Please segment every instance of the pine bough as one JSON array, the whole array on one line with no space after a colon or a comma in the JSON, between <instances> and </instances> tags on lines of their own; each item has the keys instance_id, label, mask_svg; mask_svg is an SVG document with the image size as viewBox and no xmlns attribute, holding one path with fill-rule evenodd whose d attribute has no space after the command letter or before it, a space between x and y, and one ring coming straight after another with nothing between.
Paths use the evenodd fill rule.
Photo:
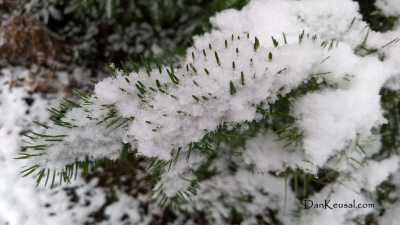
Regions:
<instances>
[{"instance_id":1,"label":"pine bough","mask_svg":"<svg viewBox=\"0 0 400 225\"><path fill-rule=\"evenodd\" d=\"M60 175L60 181L70 182L80 166L86 174L91 166L95 169L103 162L107 165L130 154L147 157L149 182L154 188L153 196L163 205L167 203L195 212L199 210L210 211L208 215L215 224L224 224L232 208L244 215L245 222L253 224L255 215L264 215L266 206L278 211L280 217L287 211L296 211L300 206L295 204L283 205L288 201L295 201L300 180L304 185L304 197L307 183L317 179L309 174L319 175L323 169L326 183L324 189L313 197L316 201L327 197L345 201L350 196L359 200L373 201L359 190L370 193L396 169L399 158L392 153L376 161L374 157L381 150L380 136L373 133L386 122L380 103L379 91L386 86L396 90L400 63L399 32L378 33L370 31L357 12L357 5L349 0L330 1L326 0L288 1L251 1L242 11L228 10L211 19L216 30L195 39L194 46L187 50L187 57L180 69L142 59L144 69L139 69L134 63L118 68L112 64L107 66L113 76L96 84L94 93L87 95L77 92L81 104L67 100L60 110L50 109L59 119L54 121L54 126L41 125L47 129L45 134L30 133L25 136L32 141L20 158L27 158L33 166L23 171L25 176L37 172L37 183L44 182L54 184L56 175ZM341 222L372 212L365 209L348 209L329 216ZM306 212L299 220L310 221L321 215ZM295 192L287 193L287 180L294 178ZM279 217L290 225L291 219ZM269 174L275 171L278 176ZM283 186L277 191L277 185Z\"/></svg>"}]
</instances>

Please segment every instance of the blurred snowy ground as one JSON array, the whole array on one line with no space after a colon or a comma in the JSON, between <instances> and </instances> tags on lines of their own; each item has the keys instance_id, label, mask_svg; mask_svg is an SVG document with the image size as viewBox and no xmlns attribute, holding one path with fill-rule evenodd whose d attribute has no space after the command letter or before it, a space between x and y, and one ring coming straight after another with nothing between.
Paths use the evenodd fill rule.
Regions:
<instances>
[{"instance_id":1,"label":"blurred snowy ground","mask_svg":"<svg viewBox=\"0 0 400 225\"><path fill-rule=\"evenodd\" d=\"M35 177L31 176L22 178L21 171L24 170L26 160L19 160L15 159L22 150L23 144L21 134L30 130L41 133L43 128L33 123L32 121L48 124L51 113L45 109L52 107L56 107L63 97L67 96L73 79L77 82L86 82L70 77L79 77L84 72L80 70L74 70L72 75L65 72L58 72L49 77L46 73L39 74L21 67L9 67L0 70L0 186L0 225L38 225L103 224L149 224L153 218L154 214L159 214L160 209L150 204L147 208L148 212L144 212L142 205L148 201L148 195L139 194L136 199L120 191L116 190L114 194L115 199L111 204L107 199L108 190L99 186L99 178L95 177L87 183L80 175L71 185L64 184L60 187L57 183L53 189L49 189L50 181L47 187L43 187L44 181L37 188ZM101 222L96 220L94 214L100 211L105 219Z\"/></svg>"},{"instance_id":2,"label":"blurred snowy ground","mask_svg":"<svg viewBox=\"0 0 400 225\"><path fill-rule=\"evenodd\" d=\"M66 192L62 191L62 187L57 187L52 190L48 188L36 187L34 176L21 179L21 172L25 162L24 160L16 160L17 155L21 150L21 133L31 129L35 131L40 131L38 126L33 126L33 120L46 124L51 115L45 108L55 106L62 93L39 94L41 93L30 94L32 88L29 84L29 79L31 72L22 68L7 68L1 70L0 81L1 86L0 91L0 165L2 169L0 176L0 224L69 224L79 221L74 221L73 217L81 218L83 214L88 214L83 210L76 210L71 214L78 213L81 215L70 216L72 210L67 210L70 204L69 197ZM101 206L104 201L101 198L101 193L99 196L97 204L92 202L92 210ZM78 187L84 186L84 181L80 179L74 184Z\"/></svg>"}]
</instances>

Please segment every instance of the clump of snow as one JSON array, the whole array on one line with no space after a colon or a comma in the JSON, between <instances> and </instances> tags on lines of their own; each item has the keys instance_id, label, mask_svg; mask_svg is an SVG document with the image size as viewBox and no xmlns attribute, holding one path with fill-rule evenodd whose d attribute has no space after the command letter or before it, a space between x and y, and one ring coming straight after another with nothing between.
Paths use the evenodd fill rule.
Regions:
<instances>
[{"instance_id":1,"label":"clump of snow","mask_svg":"<svg viewBox=\"0 0 400 225\"><path fill-rule=\"evenodd\" d=\"M120 191L116 190L116 196L118 199L117 201L111 204L106 208L104 213L107 218L107 220L98 224L126 224L127 220L131 224L151 224L152 218L144 215L142 211L139 199L136 199L131 196L124 193ZM121 218L127 217L126 222Z\"/></svg>"},{"instance_id":2,"label":"clump of snow","mask_svg":"<svg viewBox=\"0 0 400 225\"><path fill-rule=\"evenodd\" d=\"M253 42L242 36L229 41L226 48L223 40L212 44L212 49L205 50L206 56L202 53L203 45L196 45L196 49L191 49L195 58L190 53L186 62L187 68L175 69L174 74L179 80L179 84L174 84L169 77L170 69L163 67L161 74L154 68L149 77L143 69L139 74L132 73L125 77L122 71L116 71L117 77L105 79L96 85L95 94L90 100L95 104L88 106L85 113L81 108L72 109L64 120L80 127L73 129L57 128L47 130L45 134L64 134L68 135L62 143L51 146L43 156L35 157L35 163L41 165L59 169L66 163L71 163L78 159L82 160L87 156L94 158L107 157L113 159L118 158L121 148L121 142L129 143L138 148L139 153L151 157L155 156L165 160L171 159L170 151L180 147L185 148L189 143L200 141L206 133L213 130L223 122L234 125L261 118L252 105L263 103L272 103L278 98L278 94L284 95L297 86L307 77L317 71L327 51L320 50L319 43L306 38L301 45L297 44L283 46L279 48L265 48L261 46L255 52ZM96 125L106 118L104 105L112 105L118 116L125 118L135 117L134 122L127 121L127 127L115 128L125 119L108 129L109 121ZM237 93L231 94L231 81ZM136 85L143 85L145 89L141 90ZM307 58L303 57L303 52L307 52ZM215 54L219 56L219 66ZM157 80L161 86L157 88ZM241 49L236 54L236 48ZM234 69L231 63L235 62ZM271 61L268 55L272 55Z\"/></svg>"},{"instance_id":3,"label":"clump of snow","mask_svg":"<svg viewBox=\"0 0 400 225\"><path fill-rule=\"evenodd\" d=\"M296 209L297 204L289 204L295 201L293 192L290 191L288 185L283 177L277 177L268 173L258 173L249 171L244 167L240 165L235 165L235 172L228 169L235 160L232 148L222 145L218 152L218 156L214 159L210 168L214 171L217 175L200 183L199 193L187 204L180 207L183 210L190 212L196 212L200 211L204 212L210 223L218 225L223 224L227 224L231 217L231 210L234 210L244 216L244 221L240 224L255 224L257 220L254 215L260 216L268 222L272 222L266 213L267 209L276 212L279 219L289 216L290 212ZM285 194L285 185L288 190ZM284 203L286 198L288 204Z\"/></svg>"},{"instance_id":4,"label":"clump of snow","mask_svg":"<svg viewBox=\"0 0 400 225\"><path fill-rule=\"evenodd\" d=\"M362 16L358 13L358 3L346 0L330 1L318 1L314 0L296 1L289 1L271 0L265 1L257 0L252 2L240 11L230 9L224 11L211 19L211 23L218 29L227 34L232 33L249 32L252 38L257 36L262 44L268 47L273 46L271 40L271 36L278 40L281 45L284 45L283 33L285 33L287 43L298 43L299 39L299 35L303 30L311 35L316 35L319 41L334 39L340 41L352 42L354 45L361 38L359 29L364 27L366 24L360 21ZM353 24L351 24L354 18Z\"/></svg>"},{"instance_id":5,"label":"clump of snow","mask_svg":"<svg viewBox=\"0 0 400 225\"><path fill-rule=\"evenodd\" d=\"M288 147L286 141L279 141L279 136L275 134L261 134L257 137L249 140L246 144L245 149L243 153L243 159L246 164L254 163L257 169L264 172L273 171L284 171L288 168L294 169L299 168L310 173L317 173L317 168L312 162L308 161L302 150L301 145L296 145L294 144Z\"/></svg>"},{"instance_id":6,"label":"clump of snow","mask_svg":"<svg viewBox=\"0 0 400 225\"><path fill-rule=\"evenodd\" d=\"M359 189L363 188L367 191L374 192L376 187L381 183L388 178L390 174L394 173L399 167L399 156L394 156L389 158L388 158L379 162L375 161L368 161L364 167L357 169L357 173L353 173L352 180L347 182L351 187Z\"/></svg>"},{"instance_id":7,"label":"clump of snow","mask_svg":"<svg viewBox=\"0 0 400 225\"><path fill-rule=\"evenodd\" d=\"M329 91L318 93L308 95L297 101L294 107L295 116L301 119L295 123L304 131L304 137L303 141L305 153L307 154L309 159L317 165L322 166L335 150L338 151L346 147L347 141L356 139L358 134L364 138L371 134L370 130L373 127L386 122L382 116L379 101L379 92L371 93L371 90L359 91L344 91L338 90L336 91Z\"/></svg>"},{"instance_id":8,"label":"clump of snow","mask_svg":"<svg viewBox=\"0 0 400 225\"><path fill-rule=\"evenodd\" d=\"M376 7L380 9L384 14L388 16L392 16L399 17L400 15L400 5L398 1L396 0L376 0L375 3Z\"/></svg>"}]
</instances>

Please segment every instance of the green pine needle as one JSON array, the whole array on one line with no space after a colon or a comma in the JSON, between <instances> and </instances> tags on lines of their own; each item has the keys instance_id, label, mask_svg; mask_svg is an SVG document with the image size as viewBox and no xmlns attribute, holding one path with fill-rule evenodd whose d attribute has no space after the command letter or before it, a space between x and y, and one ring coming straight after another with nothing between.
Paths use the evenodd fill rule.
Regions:
<instances>
[{"instance_id":1,"label":"green pine needle","mask_svg":"<svg viewBox=\"0 0 400 225\"><path fill-rule=\"evenodd\" d=\"M236 90L234 85L232 81L230 81L230 94L233 95L236 93Z\"/></svg>"},{"instance_id":2,"label":"green pine needle","mask_svg":"<svg viewBox=\"0 0 400 225\"><path fill-rule=\"evenodd\" d=\"M125 65L123 61L121 61L121 64L127 76L131 75L130 74L129 71Z\"/></svg>"},{"instance_id":3,"label":"green pine needle","mask_svg":"<svg viewBox=\"0 0 400 225\"><path fill-rule=\"evenodd\" d=\"M301 43L304 36L304 29L302 33L302 34L299 35L299 43Z\"/></svg>"},{"instance_id":4,"label":"green pine needle","mask_svg":"<svg viewBox=\"0 0 400 225\"><path fill-rule=\"evenodd\" d=\"M171 80L174 84L179 84L179 79L171 72L167 69L167 72Z\"/></svg>"},{"instance_id":5,"label":"green pine needle","mask_svg":"<svg viewBox=\"0 0 400 225\"><path fill-rule=\"evenodd\" d=\"M279 43L275 40L277 39L272 38L274 37L272 35L271 37L274 47L278 47Z\"/></svg>"},{"instance_id":6,"label":"green pine needle","mask_svg":"<svg viewBox=\"0 0 400 225\"><path fill-rule=\"evenodd\" d=\"M112 76L116 78L116 76L114 71L106 62L105 65L109 71L112 75Z\"/></svg>"},{"instance_id":7,"label":"green pine needle","mask_svg":"<svg viewBox=\"0 0 400 225\"><path fill-rule=\"evenodd\" d=\"M158 68L160 75L162 73L162 69L160 65L156 59L154 59L154 63L155 61L156 67Z\"/></svg>"},{"instance_id":8,"label":"green pine needle","mask_svg":"<svg viewBox=\"0 0 400 225\"><path fill-rule=\"evenodd\" d=\"M286 36L284 32L283 31L284 43L287 44Z\"/></svg>"},{"instance_id":9,"label":"green pine needle","mask_svg":"<svg viewBox=\"0 0 400 225\"><path fill-rule=\"evenodd\" d=\"M68 104L75 108L81 108L81 106L72 101L69 100L65 98L63 98Z\"/></svg>"},{"instance_id":10,"label":"green pine needle","mask_svg":"<svg viewBox=\"0 0 400 225\"><path fill-rule=\"evenodd\" d=\"M219 58L217 53L215 50L215 56L218 66L221 66Z\"/></svg>"},{"instance_id":11,"label":"green pine needle","mask_svg":"<svg viewBox=\"0 0 400 225\"><path fill-rule=\"evenodd\" d=\"M35 121L32 122L40 126L41 126L46 129L50 128L50 127ZM26 135L23 135L28 137L32 139L30 140L34 140L32 138Z\"/></svg>"},{"instance_id":12,"label":"green pine needle","mask_svg":"<svg viewBox=\"0 0 400 225\"><path fill-rule=\"evenodd\" d=\"M161 88L161 85L159 81L160 80L156 80L156 84L158 88Z\"/></svg>"},{"instance_id":13,"label":"green pine needle","mask_svg":"<svg viewBox=\"0 0 400 225\"><path fill-rule=\"evenodd\" d=\"M138 73L139 71L138 67L136 65L130 57L128 58L131 64L132 65L135 72Z\"/></svg>"},{"instance_id":14,"label":"green pine needle","mask_svg":"<svg viewBox=\"0 0 400 225\"><path fill-rule=\"evenodd\" d=\"M254 51L258 51L256 50L258 49L260 45L259 41L257 37L255 37L254 50Z\"/></svg>"},{"instance_id":15,"label":"green pine needle","mask_svg":"<svg viewBox=\"0 0 400 225\"><path fill-rule=\"evenodd\" d=\"M192 96L198 103L200 100L197 96L193 95Z\"/></svg>"},{"instance_id":16,"label":"green pine needle","mask_svg":"<svg viewBox=\"0 0 400 225\"><path fill-rule=\"evenodd\" d=\"M197 72L197 71L195 67L190 63L191 64L189 64L192 69L196 74Z\"/></svg>"}]
</instances>

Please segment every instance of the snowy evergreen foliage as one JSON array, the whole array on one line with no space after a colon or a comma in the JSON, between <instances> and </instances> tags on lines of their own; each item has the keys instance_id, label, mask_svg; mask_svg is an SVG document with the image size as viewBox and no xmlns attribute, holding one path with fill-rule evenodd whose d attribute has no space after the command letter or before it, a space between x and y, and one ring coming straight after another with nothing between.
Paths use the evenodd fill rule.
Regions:
<instances>
[{"instance_id":1,"label":"snowy evergreen foliage","mask_svg":"<svg viewBox=\"0 0 400 225\"><path fill-rule=\"evenodd\" d=\"M37 173L37 182L53 186L57 174L61 181L70 183L80 166L86 174L91 167L95 169L102 163L109 165L116 160L126 158L128 154L145 157L148 164L148 182L153 188L153 196L162 205L168 204L190 213L205 212L211 224L225 224L237 220L245 224L254 224L261 220L269 223L278 220L285 224L319 224L322 220L329 224L351 224L368 219L371 215L379 220L395 220L396 210L388 210L389 218L379 216L378 209L392 203L381 197L387 186L391 187L391 197L398 196L398 181L400 61L400 26L389 32L381 33L370 30L358 12L358 5L350 0L306 0L300 1L254 0L241 10L227 10L210 19L215 30L194 38L193 46L188 48L185 60L180 67L167 66L141 58L144 68L139 70L132 60L131 70L124 64L119 68L113 64L107 65L112 76L96 84L94 93L88 94L77 93L80 103L67 100L60 109L50 109L58 117L53 126L42 125L46 130L44 134L30 133L25 135L30 143L20 158L29 160L32 166L23 171L24 175ZM298 196L320 203L329 198L335 203L351 203L353 199L358 203L375 203L377 209L352 207L338 210L299 210L302 206ZM313 193L307 192L312 181L322 183L321 191ZM289 186L289 180L293 180L293 191Z\"/></svg>"}]
</instances>

